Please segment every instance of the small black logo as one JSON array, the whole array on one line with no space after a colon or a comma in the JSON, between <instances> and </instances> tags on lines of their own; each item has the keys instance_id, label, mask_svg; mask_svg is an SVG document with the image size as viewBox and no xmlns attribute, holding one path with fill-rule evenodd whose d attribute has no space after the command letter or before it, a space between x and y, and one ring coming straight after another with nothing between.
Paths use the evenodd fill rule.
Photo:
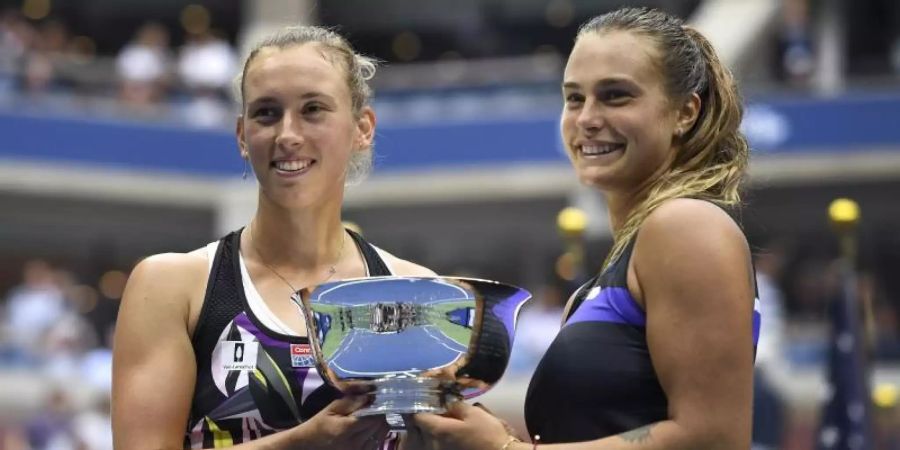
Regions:
<instances>
[{"instance_id":1,"label":"small black logo","mask_svg":"<svg viewBox=\"0 0 900 450\"><path fill-rule=\"evenodd\" d=\"M234 361L237 362L241 362L243 361L244 351L244 343L235 343L234 350Z\"/></svg>"}]
</instances>

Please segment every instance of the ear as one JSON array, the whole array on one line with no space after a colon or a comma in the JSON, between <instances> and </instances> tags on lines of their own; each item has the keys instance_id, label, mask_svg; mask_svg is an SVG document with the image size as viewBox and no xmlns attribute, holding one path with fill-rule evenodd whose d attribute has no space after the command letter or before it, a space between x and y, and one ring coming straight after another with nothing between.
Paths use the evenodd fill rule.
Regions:
<instances>
[{"instance_id":1,"label":"ear","mask_svg":"<svg viewBox=\"0 0 900 450\"><path fill-rule=\"evenodd\" d=\"M355 150L368 150L372 146L376 124L376 117L374 111L370 106L365 106L361 112L356 124L357 128L357 135L354 144Z\"/></svg>"},{"instance_id":2,"label":"ear","mask_svg":"<svg viewBox=\"0 0 900 450\"><path fill-rule=\"evenodd\" d=\"M243 115L239 115L236 120L236 130L235 132L238 143L241 158L245 160L249 158L249 154L246 145L245 137L244 132Z\"/></svg>"},{"instance_id":3,"label":"ear","mask_svg":"<svg viewBox=\"0 0 900 450\"><path fill-rule=\"evenodd\" d=\"M702 102L698 94L692 92L680 106L676 112L676 121L674 131L673 131L676 137L684 136L695 124L699 116L701 108Z\"/></svg>"}]
</instances>

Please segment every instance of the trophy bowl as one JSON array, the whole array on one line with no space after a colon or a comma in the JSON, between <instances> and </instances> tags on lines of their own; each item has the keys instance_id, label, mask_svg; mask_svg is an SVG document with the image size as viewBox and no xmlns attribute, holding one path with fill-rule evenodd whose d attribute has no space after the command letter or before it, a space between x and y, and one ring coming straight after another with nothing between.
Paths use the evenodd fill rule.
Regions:
<instances>
[{"instance_id":1,"label":"trophy bowl","mask_svg":"<svg viewBox=\"0 0 900 450\"><path fill-rule=\"evenodd\" d=\"M475 397L485 392L500 380L509 360L519 310L531 296L527 290L494 281L454 277L398 277L391 276L353 279L322 284L310 293L300 291L292 298L303 311L313 355L322 378L344 393L373 391L375 401L355 413L359 415L388 414L390 423L399 429L398 415L423 412L444 413L448 402Z\"/></svg>"}]
</instances>

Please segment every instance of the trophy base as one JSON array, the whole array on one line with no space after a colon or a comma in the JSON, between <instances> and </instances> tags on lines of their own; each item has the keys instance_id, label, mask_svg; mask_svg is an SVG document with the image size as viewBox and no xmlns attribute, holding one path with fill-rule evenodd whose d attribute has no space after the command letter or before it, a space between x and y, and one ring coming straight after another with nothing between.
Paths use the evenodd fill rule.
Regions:
<instances>
[{"instance_id":1,"label":"trophy base","mask_svg":"<svg viewBox=\"0 0 900 450\"><path fill-rule=\"evenodd\" d=\"M371 381L375 387L373 404L354 412L354 416L386 415L389 423L393 429L404 429L401 415L405 414L426 413L441 414L445 412L447 404L460 398L442 386L441 381L433 378L412 377L408 378L384 378Z\"/></svg>"}]
</instances>

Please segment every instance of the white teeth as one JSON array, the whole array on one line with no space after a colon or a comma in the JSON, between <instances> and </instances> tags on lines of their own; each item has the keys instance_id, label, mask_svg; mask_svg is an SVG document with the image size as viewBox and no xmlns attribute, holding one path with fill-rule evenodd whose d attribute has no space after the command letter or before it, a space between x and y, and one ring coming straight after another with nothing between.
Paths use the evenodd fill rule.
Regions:
<instances>
[{"instance_id":1,"label":"white teeth","mask_svg":"<svg viewBox=\"0 0 900 450\"><path fill-rule=\"evenodd\" d=\"M585 145L581 147L581 152L586 155L598 155L607 154L612 152L621 148L621 144L593 144L589 145Z\"/></svg>"},{"instance_id":2,"label":"white teeth","mask_svg":"<svg viewBox=\"0 0 900 450\"><path fill-rule=\"evenodd\" d=\"M290 161L276 161L274 164L277 169L285 171L298 171L306 168L313 162L310 160L304 160L302 161L292 160Z\"/></svg>"}]
</instances>

